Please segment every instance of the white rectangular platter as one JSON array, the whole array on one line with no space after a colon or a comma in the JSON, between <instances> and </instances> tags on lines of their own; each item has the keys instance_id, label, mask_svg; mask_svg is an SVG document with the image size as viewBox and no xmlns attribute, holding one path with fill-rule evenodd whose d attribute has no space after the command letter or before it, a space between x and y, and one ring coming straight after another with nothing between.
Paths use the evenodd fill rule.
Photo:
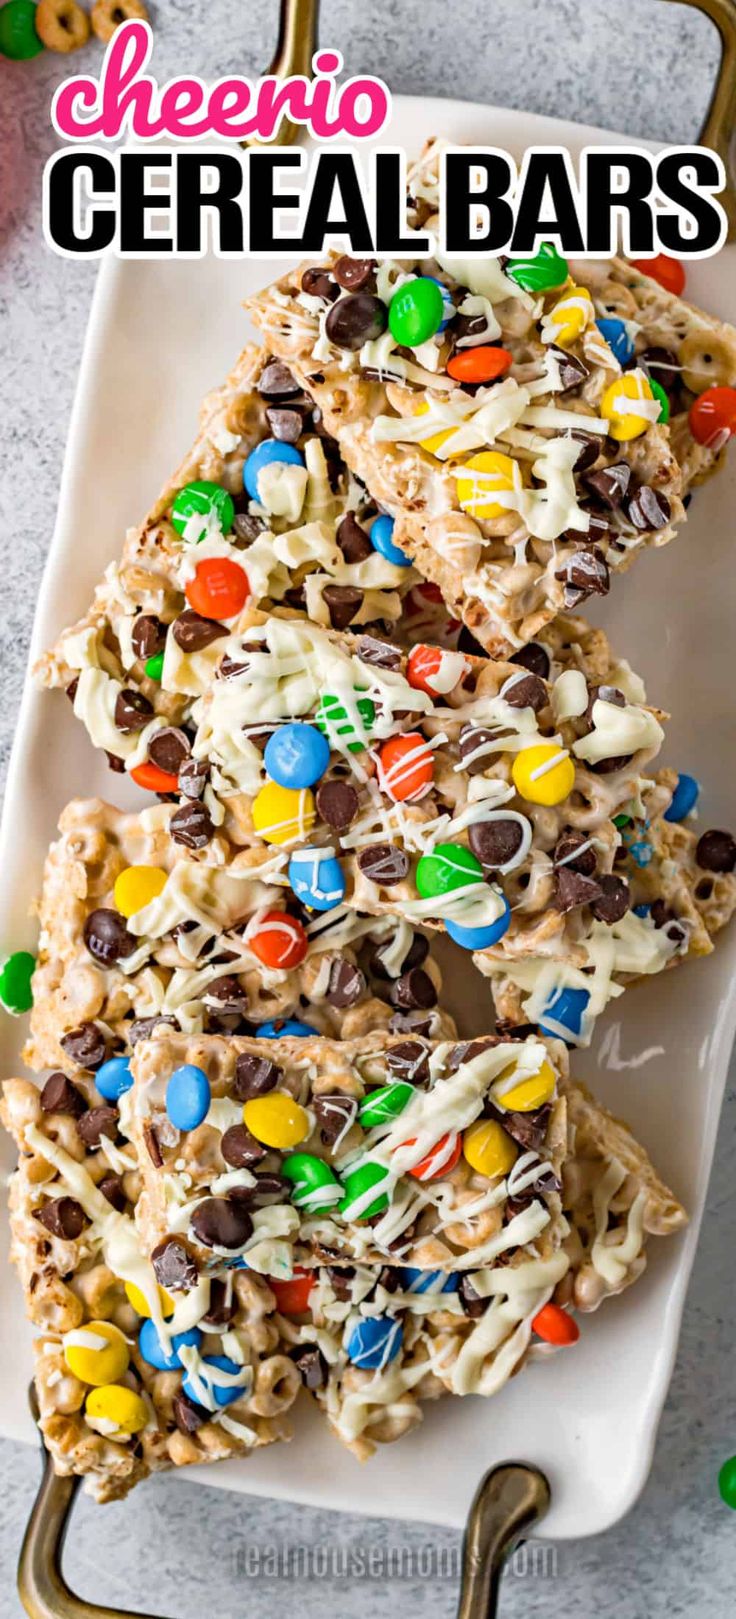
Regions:
<instances>
[{"instance_id":1,"label":"white rectangular platter","mask_svg":"<svg viewBox=\"0 0 736 1619\"><path fill-rule=\"evenodd\" d=\"M683 1301L696 1245L736 1018L736 931L730 930L716 955L629 991L602 1022L593 1051L576 1056L573 1070L634 1126L693 1217L684 1237L653 1247L649 1272L636 1289L585 1319L579 1346L531 1368L491 1402L447 1400L428 1406L421 1428L360 1467L307 1409L291 1447L272 1447L249 1460L182 1474L188 1480L335 1508L460 1526L484 1470L503 1459L527 1460L542 1466L552 1485L552 1507L544 1531L555 1538L599 1532L629 1509L644 1484L675 1354ZM58 518L38 607L31 656L36 657L84 608L105 564L118 553L125 528L138 520L193 437L199 397L224 376L249 332L239 301L279 272L284 265L209 259L191 262L105 262L99 276L69 437ZM665 552L648 552L612 593L601 616L623 654L645 676L651 698L672 711L667 760L701 779L703 825L728 825L734 818L733 626L736 621L736 570L729 558L730 516L736 497L736 457L729 470L696 494L685 531ZM27 684L8 782L0 857L0 951L34 946L34 927L27 917L59 812L69 798L97 793L131 805L142 797L99 761L62 695L39 695ZM397 97L387 143L414 152L429 134L505 147L519 157L529 144L567 144L575 157L586 143L615 143L614 135L547 119L453 102ZM5 1263L0 1268L0 1432L20 1439L34 1437L26 1402L30 1340L15 1279ZM687 282L693 300L736 321L736 247L691 268ZM23 1020L0 1019L0 1073L17 1073ZM465 1033L481 1032L480 991L466 1009L456 985L454 1006ZM11 1167L10 1143L1 1142L3 1170Z\"/></svg>"}]
</instances>

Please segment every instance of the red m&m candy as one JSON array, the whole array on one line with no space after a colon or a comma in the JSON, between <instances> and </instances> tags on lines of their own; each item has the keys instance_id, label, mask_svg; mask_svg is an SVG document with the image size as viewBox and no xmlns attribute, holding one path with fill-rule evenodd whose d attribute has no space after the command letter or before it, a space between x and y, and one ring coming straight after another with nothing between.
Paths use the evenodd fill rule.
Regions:
<instances>
[{"instance_id":1,"label":"red m&m candy","mask_svg":"<svg viewBox=\"0 0 736 1619\"><path fill-rule=\"evenodd\" d=\"M632 267L642 273L657 281L665 290L674 295L680 296L684 290L686 278L684 269L681 262L665 254L659 254L650 259L631 260Z\"/></svg>"},{"instance_id":2,"label":"red m&m candy","mask_svg":"<svg viewBox=\"0 0 736 1619\"><path fill-rule=\"evenodd\" d=\"M448 362L447 367L448 374L456 380L476 384L497 380L507 372L513 362L513 355L503 348L490 345L481 345L476 347L457 351Z\"/></svg>"},{"instance_id":3,"label":"red m&m candy","mask_svg":"<svg viewBox=\"0 0 736 1619\"><path fill-rule=\"evenodd\" d=\"M132 779L142 788L159 793L172 793L178 790L178 776L165 771L149 761L132 768L129 773Z\"/></svg>"},{"instance_id":4,"label":"red m&m candy","mask_svg":"<svg viewBox=\"0 0 736 1619\"><path fill-rule=\"evenodd\" d=\"M309 1306L309 1299L315 1280L314 1272L295 1266L293 1278L286 1280L278 1280L272 1277L268 1277L268 1284L275 1296L278 1310L285 1315L295 1315L305 1313Z\"/></svg>"},{"instance_id":5,"label":"red m&m candy","mask_svg":"<svg viewBox=\"0 0 736 1619\"><path fill-rule=\"evenodd\" d=\"M712 449L720 449L736 431L736 388L725 386L715 386L707 389L697 397L690 408L688 419L691 433L698 443Z\"/></svg>"},{"instance_id":6,"label":"red m&m candy","mask_svg":"<svg viewBox=\"0 0 736 1619\"><path fill-rule=\"evenodd\" d=\"M412 1177L424 1182L440 1178L450 1173L456 1166L459 1160L462 1148L462 1139L458 1132L446 1132L436 1143L420 1162L413 1166L409 1172ZM409 1138L402 1146L414 1145L416 1138Z\"/></svg>"},{"instance_id":7,"label":"red m&m candy","mask_svg":"<svg viewBox=\"0 0 736 1619\"><path fill-rule=\"evenodd\" d=\"M421 797L433 780L434 765L431 751L424 737L419 733L408 733L390 739L382 746L379 757L379 779L382 789L396 802L415 800Z\"/></svg>"},{"instance_id":8,"label":"red m&m candy","mask_svg":"<svg viewBox=\"0 0 736 1619\"><path fill-rule=\"evenodd\" d=\"M560 1306L548 1301L532 1320L532 1328L538 1337L551 1344L558 1346L568 1346L578 1341L581 1332L574 1319Z\"/></svg>"},{"instance_id":9,"label":"red m&m candy","mask_svg":"<svg viewBox=\"0 0 736 1619\"><path fill-rule=\"evenodd\" d=\"M229 620L241 612L250 594L249 582L243 567L227 557L213 557L204 559L197 564L194 576L185 586L185 594L190 607L200 615L212 619Z\"/></svg>"},{"instance_id":10,"label":"red m&m candy","mask_svg":"<svg viewBox=\"0 0 736 1619\"><path fill-rule=\"evenodd\" d=\"M306 956L308 945L307 934L301 922L284 911L269 911L261 918L256 929L247 941L252 951L265 966L277 969L293 968L300 964Z\"/></svg>"}]
</instances>

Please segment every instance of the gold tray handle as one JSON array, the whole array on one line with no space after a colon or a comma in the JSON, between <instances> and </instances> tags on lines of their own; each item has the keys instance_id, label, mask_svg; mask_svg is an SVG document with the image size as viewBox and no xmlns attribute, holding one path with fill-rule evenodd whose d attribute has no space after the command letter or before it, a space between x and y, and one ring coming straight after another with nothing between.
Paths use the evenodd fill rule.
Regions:
<instances>
[{"instance_id":1,"label":"gold tray handle","mask_svg":"<svg viewBox=\"0 0 736 1619\"><path fill-rule=\"evenodd\" d=\"M477 1491L470 1509L463 1546L461 1589L456 1619L495 1619L498 1609L500 1584L504 1563L517 1544L544 1515L550 1505L549 1483L539 1470L526 1464L511 1463L496 1467L486 1474Z\"/></svg>"}]
</instances>

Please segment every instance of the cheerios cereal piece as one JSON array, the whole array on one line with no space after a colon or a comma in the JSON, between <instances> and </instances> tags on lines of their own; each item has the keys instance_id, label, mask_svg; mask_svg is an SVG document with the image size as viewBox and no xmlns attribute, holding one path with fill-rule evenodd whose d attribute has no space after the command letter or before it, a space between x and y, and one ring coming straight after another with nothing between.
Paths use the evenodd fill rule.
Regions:
<instances>
[{"instance_id":1,"label":"cheerios cereal piece","mask_svg":"<svg viewBox=\"0 0 736 1619\"><path fill-rule=\"evenodd\" d=\"M36 10L35 21L36 32L47 48L60 53L68 53L85 45L90 33L90 22L88 16L74 0L39 0Z\"/></svg>"},{"instance_id":2,"label":"cheerios cereal piece","mask_svg":"<svg viewBox=\"0 0 736 1619\"><path fill-rule=\"evenodd\" d=\"M107 43L122 23L131 20L148 20L148 10L141 0L96 0L91 12L91 23L93 32L103 43Z\"/></svg>"}]
</instances>

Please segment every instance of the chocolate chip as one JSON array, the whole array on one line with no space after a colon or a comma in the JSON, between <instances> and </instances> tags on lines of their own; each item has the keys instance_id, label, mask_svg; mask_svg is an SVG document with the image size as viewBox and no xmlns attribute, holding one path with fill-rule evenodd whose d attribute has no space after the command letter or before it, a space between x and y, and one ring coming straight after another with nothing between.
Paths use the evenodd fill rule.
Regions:
<instances>
[{"instance_id":1,"label":"chocolate chip","mask_svg":"<svg viewBox=\"0 0 736 1619\"><path fill-rule=\"evenodd\" d=\"M79 677L77 676L65 689L65 694L72 704L74 703L79 683Z\"/></svg>"},{"instance_id":2,"label":"chocolate chip","mask_svg":"<svg viewBox=\"0 0 736 1619\"><path fill-rule=\"evenodd\" d=\"M366 289L371 292L375 290L375 281L376 261L371 259L352 259L347 255L342 255L332 267L332 274L342 289L352 292L358 292Z\"/></svg>"},{"instance_id":3,"label":"chocolate chip","mask_svg":"<svg viewBox=\"0 0 736 1619\"><path fill-rule=\"evenodd\" d=\"M158 618L152 615L142 615L135 619L131 634L131 644L137 659L146 660L164 650L166 640L167 626Z\"/></svg>"},{"instance_id":4,"label":"chocolate chip","mask_svg":"<svg viewBox=\"0 0 736 1619\"><path fill-rule=\"evenodd\" d=\"M394 1005L405 1010L418 1009L428 1010L437 1004L437 992L431 977L420 967L413 967L398 978L392 986L391 1000Z\"/></svg>"},{"instance_id":5,"label":"chocolate chip","mask_svg":"<svg viewBox=\"0 0 736 1619\"><path fill-rule=\"evenodd\" d=\"M246 1208L237 1200L221 1197L208 1197L196 1206L191 1218L191 1227L198 1241L207 1247L215 1247L232 1250L242 1247L252 1234L253 1224Z\"/></svg>"},{"instance_id":6,"label":"chocolate chip","mask_svg":"<svg viewBox=\"0 0 736 1619\"><path fill-rule=\"evenodd\" d=\"M125 773L125 761L118 756L113 754L107 750L103 750L108 764L108 768L114 773L121 774Z\"/></svg>"},{"instance_id":7,"label":"chocolate chip","mask_svg":"<svg viewBox=\"0 0 736 1619\"><path fill-rule=\"evenodd\" d=\"M190 799L187 803L178 808L172 816L169 825L169 831L174 842L193 850L205 847L214 835L215 829L209 812L205 805L194 799Z\"/></svg>"},{"instance_id":8,"label":"chocolate chip","mask_svg":"<svg viewBox=\"0 0 736 1619\"><path fill-rule=\"evenodd\" d=\"M336 831L342 832L349 827L358 811L359 801L357 792L351 784L337 779L321 783L316 794L316 808L321 818Z\"/></svg>"},{"instance_id":9,"label":"chocolate chip","mask_svg":"<svg viewBox=\"0 0 736 1619\"><path fill-rule=\"evenodd\" d=\"M358 351L366 342L376 340L386 330L388 317L386 306L375 296L369 293L361 292L340 299L333 304L326 317L325 328L327 338L338 347L350 351Z\"/></svg>"},{"instance_id":10,"label":"chocolate chip","mask_svg":"<svg viewBox=\"0 0 736 1619\"><path fill-rule=\"evenodd\" d=\"M89 1225L90 1221L80 1203L69 1196L63 1196L57 1199L48 1201L42 1208L35 1211L35 1217L52 1235L69 1240L76 1240Z\"/></svg>"},{"instance_id":11,"label":"chocolate chip","mask_svg":"<svg viewBox=\"0 0 736 1619\"><path fill-rule=\"evenodd\" d=\"M288 1351L289 1356L298 1369L304 1386L311 1391L324 1387L327 1381L328 1369L327 1364L317 1344L299 1344Z\"/></svg>"},{"instance_id":12,"label":"chocolate chip","mask_svg":"<svg viewBox=\"0 0 736 1619\"><path fill-rule=\"evenodd\" d=\"M521 648L510 657L509 661L526 669L531 673L542 679L547 679L550 671L550 658L544 646L540 643L533 641Z\"/></svg>"},{"instance_id":13,"label":"chocolate chip","mask_svg":"<svg viewBox=\"0 0 736 1619\"><path fill-rule=\"evenodd\" d=\"M670 522L671 510L670 502L664 494L646 485L640 485L625 503L625 513L627 518L638 531L656 531L666 526Z\"/></svg>"},{"instance_id":14,"label":"chocolate chip","mask_svg":"<svg viewBox=\"0 0 736 1619\"><path fill-rule=\"evenodd\" d=\"M580 431L573 431L570 436L580 444L580 449L573 465L573 473L581 474L593 466L600 454L600 440L598 436Z\"/></svg>"},{"instance_id":15,"label":"chocolate chip","mask_svg":"<svg viewBox=\"0 0 736 1619\"><path fill-rule=\"evenodd\" d=\"M351 1284L355 1276L355 1268L351 1266L330 1266L325 1267L336 1299L343 1302L350 1299L352 1290Z\"/></svg>"},{"instance_id":16,"label":"chocolate chip","mask_svg":"<svg viewBox=\"0 0 736 1619\"><path fill-rule=\"evenodd\" d=\"M328 610L332 627L338 630L343 630L347 628L361 608L364 598L364 592L357 587L334 584L327 584L322 591L323 600Z\"/></svg>"},{"instance_id":17,"label":"chocolate chip","mask_svg":"<svg viewBox=\"0 0 736 1619\"><path fill-rule=\"evenodd\" d=\"M400 965L400 973L408 973L412 968L422 966L429 953L429 942L422 933L415 932L408 950ZM384 981L392 982L396 976L396 970L389 971L384 958L393 952L394 940L392 939L377 947L371 959L370 966L374 975Z\"/></svg>"},{"instance_id":18,"label":"chocolate chip","mask_svg":"<svg viewBox=\"0 0 736 1619\"><path fill-rule=\"evenodd\" d=\"M446 1068L449 1073L456 1073L462 1065L471 1061L486 1051L496 1048L501 1042L498 1035L493 1034L470 1041L464 1041L453 1046L446 1056L445 1063Z\"/></svg>"},{"instance_id":19,"label":"chocolate chip","mask_svg":"<svg viewBox=\"0 0 736 1619\"><path fill-rule=\"evenodd\" d=\"M266 528L264 520L248 513L236 513L233 526L234 532L237 539L247 545L253 543Z\"/></svg>"},{"instance_id":20,"label":"chocolate chip","mask_svg":"<svg viewBox=\"0 0 736 1619\"><path fill-rule=\"evenodd\" d=\"M393 1076L416 1084L423 1084L429 1077L429 1052L426 1046L418 1040L409 1040L392 1044L386 1053L388 1068Z\"/></svg>"},{"instance_id":21,"label":"chocolate chip","mask_svg":"<svg viewBox=\"0 0 736 1619\"><path fill-rule=\"evenodd\" d=\"M143 694L133 689L126 688L120 691L116 699L114 714L114 724L122 734L133 734L143 729L154 715L153 706Z\"/></svg>"},{"instance_id":22,"label":"chocolate chip","mask_svg":"<svg viewBox=\"0 0 736 1619\"><path fill-rule=\"evenodd\" d=\"M207 1312L202 1318L202 1324L208 1326L227 1326L238 1312L238 1302L233 1289L226 1282L219 1278L213 1277L210 1283L210 1294Z\"/></svg>"},{"instance_id":23,"label":"chocolate chip","mask_svg":"<svg viewBox=\"0 0 736 1619\"><path fill-rule=\"evenodd\" d=\"M102 1178L98 1184L98 1189L106 1199L110 1205L120 1213L126 1212L127 1200L121 1176L109 1170Z\"/></svg>"},{"instance_id":24,"label":"chocolate chip","mask_svg":"<svg viewBox=\"0 0 736 1619\"><path fill-rule=\"evenodd\" d=\"M342 1092L320 1094L312 1099L312 1109L318 1122L320 1138L324 1146L333 1146L351 1127L357 1115L357 1099Z\"/></svg>"},{"instance_id":25,"label":"chocolate chip","mask_svg":"<svg viewBox=\"0 0 736 1619\"><path fill-rule=\"evenodd\" d=\"M581 359L553 344L549 350L558 363L560 379L560 392L566 392L578 387L585 381L589 374L588 369Z\"/></svg>"},{"instance_id":26,"label":"chocolate chip","mask_svg":"<svg viewBox=\"0 0 736 1619\"><path fill-rule=\"evenodd\" d=\"M275 1172L264 1172L256 1175L256 1184L250 1188L248 1200L250 1204L258 1207L278 1201L284 1201L292 1189L292 1185L282 1176Z\"/></svg>"},{"instance_id":27,"label":"chocolate chip","mask_svg":"<svg viewBox=\"0 0 736 1619\"><path fill-rule=\"evenodd\" d=\"M263 397L280 399L298 395L301 391L300 385L293 376L287 365L281 360L271 360L265 365L257 385L257 390Z\"/></svg>"},{"instance_id":28,"label":"chocolate chip","mask_svg":"<svg viewBox=\"0 0 736 1619\"><path fill-rule=\"evenodd\" d=\"M583 480L588 490L607 508L614 510L620 507L628 491L631 475L631 468L625 460L587 474Z\"/></svg>"},{"instance_id":29,"label":"chocolate chip","mask_svg":"<svg viewBox=\"0 0 736 1619\"><path fill-rule=\"evenodd\" d=\"M608 567L602 553L597 547L579 552L565 561L563 568L556 572L555 578L565 581L565 606L575 606L593 594L606 595L610 588L610 577Z\"/></svg>"},{"instance_id":30,"label":"chocolate chip","mask_svg":"<svg viewBox=\"0 0 736 1619\"><path fill-rule=\"evenodd\" d=\"M93 910L84 922L83 937L86 948L94 960L107 967L130 954L136 948L138 941L126 928L124 919L117 911L107 908Z\"/></svg>"},{"instance_id":31,"label":"chocolate chip","mask_svg":"<svg viewBox=\"0 0 736 1619\"><path fill-rule=\"evenodd\" d=\"M78 1121L77 1128L79 1136L87 1146L98 1147L104 1137L114 1142L118 1135L119 1113L115 1106L108 1104L101 1104L87 1110Z\"/></svg>"},{"instance_id":32,"label":"chocolate chip","mask_svg":"<svg viewBox=\"0 0 736 1619\"><path fill-rule=\"evenodd\" d=\"M180 1390L172 1397L172 1413L177 1429L185 1435L190 1435L196 1432L202 1425L210 1420L210 1413L205 1409L199 1406Z\"/></svg>"},{"instance_id":33,"label":"chocolate chip","mask_svg":"<svg viewBox=\"0 0 736 1619\"><path fill-rule=\"evenodd\" d=\"M681 370L676 353L664 347L651 346L644 349L642 353L637 356L637 363L667 391L675 388L679 383Z\"/></svg>"},{"instance_id":34,"label":"chocolate chip","mask_svg":"<svg viewBox=\"0 0 736 1619\"><path fill-rule=\"evenodd\" d=\"M60 1043L65 1053L78 1067L92 1071L96 1070L107 1058L107 1047L103 1034L93 1022L86 1022L60 1038Z\"/></svg>"},{"instance_id":35,"label":"chocolate chip","mask_svg":"<svg viewBox=\"0 0 736 1619\"><path fill-rule=\"evenodd\" d=\"M621 689L606 684L594 685L588 687L588 703L583 717L589 728L593 729L593 709L596 701L600 700L622 709L626 706L626 699Z\"/></svg>"},{"instance_id":36,"label":"chocolate chip","mask_svg":"<svg viewBox=\"0 0 736 1619\"><path fill-rule=\"evenodd\" d=\"M70 1078L61 1071L54 1071L47 1079L42 1089L40 1099L42 1110L48 1113L57 1113L79 1118L87 1109L86 1099Z\"/></svg>"},{"instance_id":37,"label":"chocolate chip","mask_svg":"<svg viewBox=\"0 0 736 1619\"><path fill-rule=\"evenodd\" d=\"M561 865L555 872L554 906L562 915L584 905L589 904L600 897L602 891L599 884L594 878L586 876L567 865Z\"/></svg>"},{"instance_id":38,"label":"chocolate chip","mask_svg":"<svg viewBox=\"0 0 736 1619\"><path fill-rule=\"evenodd\" d=\"M564 530L560 536L561 540L569 544L573 544L585 550L589 550L597 544L602 545L610 543L612 539L612 534L609 519L604 512L594 510L589 505L583 505L580 510L585 511L588 517L588 526L587 530L571 528Z\"/></svg>"},{"instance_id":39,"label":"chocolate chip","mask_svg":"<svg viewBox=\"0 0 736 1619\"><path fill-rule=\"evenodd\" d=\"M251 1133L243 1123L232 1126L225 1131L221 1139L221 1151L226 1163L235 1169L248 1168L261 1160L266 1154L266 1149Z\"/></svg>"},{"instance_id":40,"label":"chocolate chip","mask_svg":"<svg viewBox=\"0 0 736 1619\"><path fill-rule=\"evenodd\" d=\"M167 1237L152 1250L151 1261L158 1282L164 1289L172 1291L188 1291L195 1287L198 1281L198 1273L196 1263L184 1240L178 1237Z\"/></svg>"},{"instance_id":41,"label":"chocolate chip","mask_svg":"<svg viewBox=\"0 0 736 1619\"><path fill-rule=\"evenodd\" d=\"M519 822L509 818L485 822L472 823L468 829L468 842L471 850L486 871L494 871L505 865L517 855L523 841L523 829Z\"/></svg>"},{"instance_id":42,"label":"chocolate chip","mask_svg":"<svg viewBox=\"0 0 736 1619\"><path fill-rule=\"evenodd\" d=\"M496 1118L513 1140L525 1150L539 1152L545 1145L551 1110L549 1104L532 1112L509 1112L496 1109L491 1103L484 1108L485 1116Z\"/></svg>"},{"instance_id":43,"label":"chocolate chip","mask_svg":"<svg viewBox=\"0 0 736 1619\"><path fill-rule=\"evenodd\" d=\"M301 290L308 295L332 302L338 297L339 289L326 269L310 267L301 276Z\"/></svg>"},{"instance_id":44,"label":"chocolate chip","mask_svg":"<svg viewBox=\"0 0 736 1619\"><path fill-rule=\"evenodd\" d=\"M389 643L384 642L372 636L367 635L360 638L357 648L357 655L360 660L376 667L391 669L399 669L401 665L401 653Z\"/></svg>"},{"instance_id":45,"label":"chocolate chip","mask_svg":"<svg viewBox=\"0 0 736 1619\"><path fill-rule=\"evenodd\" d=\"M405 880L409 872L410 862L406 853L397 846L388 843L382 844L370 845L359 852L357 861L360 871L379 887L391 887Z\"/></svg>"},{"instance_id":46,"label":"chocolate chip","mask_svg":"<svg viewBox=\"0 0 736 1619\"><path fill-rule=\"evenodd\" d=\"M148 757L156 766L170 774L177 775L184 761L188 759L191 751L189 739L184 731L172 726L166 726L157 731L151 738L148 748Z\"/></svg>"},{"instance_id":47,"label":"chocolate chip","mask_svg":"<svg viewBox=\"0 0 736 1619\"><path fill-rule=\"evenodd\" d=\"M244 1101L267 1094L277 1086L282 1077L283 1070L271 1060L246 1052L238 1055L233 1083L233 1094L239 1100Z\"/></svg>"},{"instance_id":48,"label":"chocolate chip","mask_svg":"<svg viewBox=\"0 0 736 1619\"><path fill-rule=\"evenodd\" d=\"M149 1039L154 1029L159 1026L165 1025L178 1028L176 1017L168 1015L153 1015L149 1017L135 1019L131 1024L128 1030L128 1041L131 1046L135 1046L138 1041Z\"/></svg>"},{"instance_id":49,"label":"chocolate chip","mask_svg":"<svg viewBox=\"0 0 736 1619\"><path fill-rule=\"evenodd\" d=\"M591 903L592 915L599 921L610 925L621 920L630 907L630 894L627 881L613 874L603 874L598 879L601 894Z\"/></svg>"},{"instance_id":50,"label":"chocolate chip","mask_svg":"<svg viewBox=\"0 0 736 1619\"><path fill-rule=\"evenodd\" d=\"M180 792L189 799L201 799L210 773L206 761L196 760L190 756L183 761L178 773L178 787Z\"/></svg>"},{"instance_id":51,"label":"chocolate chip","mask_svg":"<svg viewBox=\"0 0 736 1619\"><path fill-rule=\"evenodd\" d=\"M338 546L346 562L350 564L357 564L365 560L373 554L373 547L368 536L355 517L354 513L348 512L341 520L337 528L335 537Z\"/></svg>"},{"instance_id":52,"label":"chocolate chip","mask_svg":"<svg viewBox=\"0 0 736 1619\"><path fill-rule=\"evenodd\" d=\"M565 866L587 877L593 876L596 870L596 855L589 836L575 829L567 828L560 836L555 847L553 859L555 866Z\"/></svg>"},{"instance_id":53,"label":"chocolate chip","mask_svg":"<svg viewBox=\"0 0 736 1619\"><path fill-rule=\"evenodd\" d=\"M154 1126L147 1122L143 1127L143 1136L148 1155L151 1162L155 1168L161 1168L164 1161L158 1135Z\"/></svg>"},{"instance_id":54,"label":"chocolate chip","mask_svg":"<svg viewBox=\"0 0 736 1619\"><path fill-rule=\"evenodd\" d=\"M207 1004L213 1003L216 1011L221 1012L241 1014L247 1012L248 1002L247 994L237 977L231 974L226 974L221 977L212 981L204 991L204 999Z\"/></svg>"},{"instance_id":55,"label":"chocolate chip","mask_svg":"<svg viewBox=\"0 0 736 1619\"><path fill-rule=\"evenodd\" d=\"M471 1319L479 1319L486 1311L491 1301L491 1297L484 1297L478 1294L469 1276L462 1276L458 1288L458 1295L464 1315Z\"/></svg>"},{"instance_id":56,"label":"chocolate chip","mask_svg":"<svg viewBox=\"0 0 736 1619\"><path fill-rule=\"evenodd\" d=\"M510 706L521 709L529 708L538 713L549 701L546 684L538 676L528 673L524 675L511 677L502 689L500 695Z\"/></svg>"},{"instance_id":57,"label":"chocolate chip","mask_svg":"<svg viewBox=\"0 0 736 1619\"><path fill-rule=\"evenodd\" d=\"M474 339L478 342L485 341L487 330L487 322L484 315L466 315L458 312L451 320L446 331L451 335L456 348L463 339ZM471 347L473 343L466 345Z\"/></svg>"},{"instance_id":58,"label":"chocolate chip","mask_svg":"<svg viewBox=\"0 0 736 1619\"><path fill-rule=\"evenodd\" d=\"M717 873L731 873L736 866L736 841L728 831L710 829L703 834L698 841L695 856L697 865L702 869Z\"/></svg>"},{"instance_id":59,"label":"chocolate chip","mask_svg":"<svg viewBox=\"0 0 736 1619\"><path fill-rule=\"evenodd\" d=\"M360 1001L366 991L366 979L360 968L345 958L335 958L330 965L329 977L326 998L329 1004L337 1008L351 1007Z\"/></svg>"},{"instance_id":60,"label":"chocolate chip","mask_svg":"<svg viewBox=\"0 0 736 1619\"><path fill-rule=\"evenodd\" d=\"M301 436L304 425L303 416L299 410L276 406L267 409L266 414L272 437L279 442L296 444Z\"/></svg>"},{"instance_id":61,"label":"chocolate chip","mask_svg":"<svg viewBox=\"0 0 736 1619\"><path fill-rule=\"evenodd\" d=\"M478 726L468 722L462 726L458 740L460 756L468 775L476 775L482 773L488 766L491 756L498 751L498 733L486 727Z\"/></svg>"},{"instance_id":62,"label":"chocolate chip","mask_svg":"<svg viewBox=\"0 0 736 1619\"><path fill-rule=\"evenodd\" d=\"M205 617L189 609L185 609L173 623L172 632L175 640L184 653L189 654L204 650L218 639L227 636L228 632L224 625L214 620Z\"/></svg>"},{"instance_id":63,"label":"chocolate chip","mask_svg":"<svg viewBox=\"0 0 736 1619\"><path fill-rule=\"evenodd\" d=\"M396 1010L390 1019L389 1024L389 1033L396 1034L418 1035L424 1037L434 1037L436 1029L436 1014L434 1010L426 1011L416 1009L407 1011Z\"/></svg>"}]
</instances>

